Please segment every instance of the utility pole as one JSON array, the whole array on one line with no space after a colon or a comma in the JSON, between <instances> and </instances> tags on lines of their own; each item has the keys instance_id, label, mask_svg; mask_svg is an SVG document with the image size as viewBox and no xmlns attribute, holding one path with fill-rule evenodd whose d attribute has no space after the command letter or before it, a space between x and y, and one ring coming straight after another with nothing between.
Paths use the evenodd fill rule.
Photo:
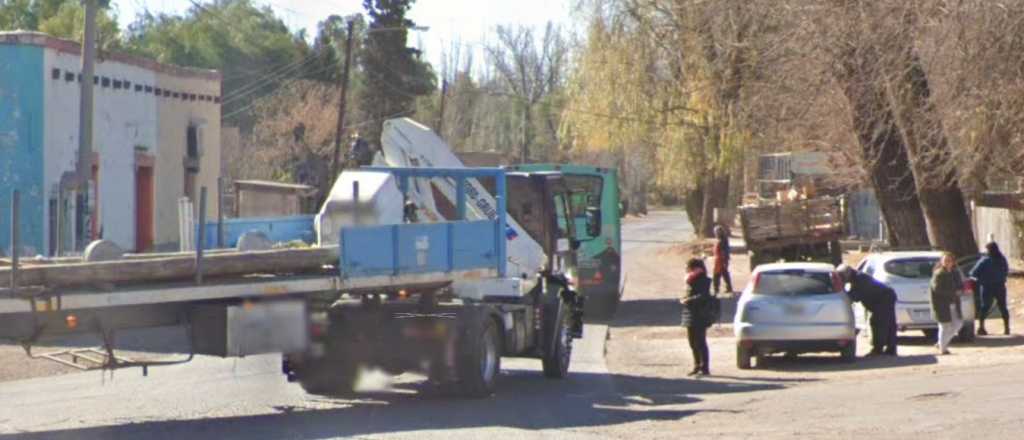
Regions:
<instances>
[{"instance_id":1,"label":"utility pole","mask_svg":"<svg viewBox=\"0 0 1024 440\"><path fill-rule=\"evenodd\" d=\"M340 87L340 94L336 133L334 143L334 148L333 161L331 169L331 175L326 183L329 189L338 175L341 144L344 130L347 95L352 54L352 48L354 33L354 20L349 19L347 23L347 34L345 48L345 58Z\"/></svg>"},{"instance_id":2,"label":"utility pole","mask_svg":"<svg viewBox=\"0 0 1024 440\"><path fill-rule=\"evenodd\" d=\"M437 127L437 133L439 137L444 138L443 133L443 127L445 111L445 105L448 87L448 83L446 79L442 79L442 87L441 92L439 113L440 113L438 122Z\"/></svg>"},{"instance_id":3,"label":"utility pole","mask_svg":"<svg viewBox=\"0 0 1024 440\"><path fill-rule=\"evenodd\" d=\"M82 66L81 70L82 78L80 86L79 131L79 146L75 184L78 194L78 204L76 220L79 226L75 229L83 234L89 233L85 223L89 216L88 210L89 200L89 183L92 172L92 147L93 135L94 83L96 20L98 9L98 0L81 0L85 10L84 34L82 45ZM77 251L84 243L81 237L76 237L78 242L74 245Z\"/></svg>"}]
</instances>

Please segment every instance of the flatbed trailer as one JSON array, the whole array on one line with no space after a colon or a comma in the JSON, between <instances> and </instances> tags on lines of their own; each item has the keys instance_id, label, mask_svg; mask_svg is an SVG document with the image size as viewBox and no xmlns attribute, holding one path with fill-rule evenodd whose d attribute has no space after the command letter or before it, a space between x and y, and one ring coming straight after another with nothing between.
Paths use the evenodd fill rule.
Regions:
<instances>
[{"instance_id":1,"label":"flatbed trailer","mask_svg":"<svg viewBox=\"0 0 1024 440\"><path fill-rule=\"evenodd\" d=\"M158 365L162 363L121 362L113 353L117 330L180 325L189 328L191 353L228 357L283 352L282 372L309 392L330 394L351 392L362 367L378 367L395 374L415 369L427 373L431 380L469 396L487 396L494 391L502 356L531 357L541 359L546 377L563 378L568 374L573 338L582 337L583 298L574 291L575 251L579 246L568 218L568 189L559 174L509 173L501 169L451 169L383 168L360 171L392 174L404 189L412 178L493 179L496 184L497 214L494 219L416 224L353 225L341 227L336 264L283 273L252 273L174 281L138 282L116 285L57 287L42 285L26 286L15 283L0 295L0 339L14 340L28 347L46 338L79 333L99 333L109 354L105 368ZM516 190L511 199L519 210L528 209L539 219L535 227L550 256L537 281L529 283L506 270L507 235L506 178L512 179ZM202 270L202 244L197 247L196 268ZM353 195L358 202L358 187L353 187Z\"/></svg>"}]
</instances>

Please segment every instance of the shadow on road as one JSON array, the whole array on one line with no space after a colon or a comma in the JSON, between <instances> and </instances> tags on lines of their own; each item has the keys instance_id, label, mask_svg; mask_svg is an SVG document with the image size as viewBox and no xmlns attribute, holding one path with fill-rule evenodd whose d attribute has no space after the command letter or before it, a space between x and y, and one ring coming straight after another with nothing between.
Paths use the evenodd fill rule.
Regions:
<instances>
[{"instance_id":1,"label":"shadow on road","mask_svg":"<svg viewBox=\"0 0 1024 440\"><path fill-rule=\"evenodd\" d=\"M1001 335L999 336L977 336L972 344L972 345L980 347L1009 347L1024 346L1024 336L1020 335L1013 335L1005 336Z\"/></svg>"},{"instance_id":2,"label":"shadow on road","mask_svg":"<svg viewBox=\"0 0 1024 440\"><path fill-rule=\"evenodd\" d=\"M874 369L893 368L938 363L934 355L925 355L862 357L853 362L848 363L843 361L837 356L829 356L814 355L810 356L767 356L757 363L756 368L762 370L797 372L851 371Z\"/></svg>"},{"instance_id":3,"label":"shadow on road","mask_svg":"<svg viewBox=\"0 0 1024 440\"><path fill-rule=\"evenodd\" d=\"M783 384L754 381L711 381L667 379L637 376L576 373L567 380L558 382L538 380L536 372L510 371L505 373L499 386L500 396L478 400L449 398L426 384L407 384L404 393L388 392L362 394L343 399L310 397L300 406L279 406L267 408L268 414L188 420L147 421L120 425L61 430L0 436L4 439L99 439L144 438L148 440L167 438L194 440L232 438L259 439L315 439L436 430L479 428L509 428L531 430L597 427L623 424L638 421L679 420L705 410L686 410L679 406L701 401L698 395L714 393L738 393L782 388Z\"/></svg>"},{"instance_id":4,"label":"shadow on road","mask_svg":"<svg viewBox=\"0 0 1024 440\"><path fill-rule=\"evenodd\" d=\"M609 325L616 327L681 326L681 318L682 306L677 299L650 299L622 301L619 305L614 318ZM721 300L721 315L719 323L732 324L736 310L737 298L718 296Z\"/></svg>"}]
</instances>

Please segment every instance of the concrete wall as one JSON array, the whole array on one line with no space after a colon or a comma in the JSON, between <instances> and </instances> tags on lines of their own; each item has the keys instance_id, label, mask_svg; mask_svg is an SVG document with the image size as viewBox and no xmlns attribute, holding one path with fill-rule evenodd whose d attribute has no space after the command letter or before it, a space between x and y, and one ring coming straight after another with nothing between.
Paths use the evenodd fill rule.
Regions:
<instances>
[{"instance_id":1,"label":"concrete wall","mask_svg":"<svg viewBox=\"0 0 1024 440\"><path fill-rule=\"evenodd\" d=\"M121 63L100 61L94 70L101 83L94 88L94 139L93 150L98 157L98 200L91 201L99 211L97 230L102 231L103 237L113 241L125 249L135 249L135 147L154 149L159 147L156 135L157 117L154 95L134 91L135 85L154 84L156 75L147 69ZM45 57L46 63L45 98L47 117L45 172L45 186L48 198L59 198L61 177L67 172L73 172L77 163L80 83L76 80L66 81L65 74L77 75L81 66L80 56L48 48ZM60 79L52 80L51 73L54 68L61 70ZM69 236L65 234L65 250L72 243ZM113 80L122 81L122 88L115 89ZM47 217L58 214L47 209ZM130 82L129 88L125 90L123 81ZM104 86L103 77L108 80Z\"/></svg>"},{"instance_id":2,"label":"concrete wall","mask_svg":"<svg viewBox=\"0 0 1024 440\"><path fill-rule=\"evenodd\" d=\"M217 180L220 175L221 163L220 142L221 136L220 119L220 103L197 100L183 99L181 93L220 97L220 82L204 78L178 76L157 72L156 85L162 89L179 93L178 97L161 97L157 103L157 116L160 122L157 133L159 146L156 151L156 165L155 224L156 228L155 241L157 248L176 247L178 240L178 223L177 200L185 194L185 176L183 162L186 155L187 141L187 130L190 124L196 125L199 129L200 170L195 182L195 202L198 214L198 200L201 186L207 187L207 213L211 216L216 214L216 207L219 202L217 194Z\"/></svg>"},{"instance_id":3,"label":"concrete wall","mask_svg":"<svg viewBox=\"0 0 1024 440\"><path fill-rule=\"evenodd\" d=\"M0 253L10 253L10 193L15 187L21 191L20 239L22 247L30 252L41 252L44 248L44 218L43 213L45 188L43 184L43 137L45 122L43 107L43 51L40 47L7 45L0 44Z\"/></svg>"},{"instance_id":4,"label":"concrete wall","mask_svg":"<svg viewBox=\"0 0 1024 440\"><path fill-rule=\"evenodd\" d=\"M209 213L217 203L216 185L220 169L220 76L217 72L176 67L122 54L107 53L97 60L94 111L94 153L99 167L98 196L90 199L98 209L97 230L127 250L136 248L136 184L137 156L148 156L154 158L154 242L156 248L176 247L179 240L177 200L185 194L185 162L188 126L199 126L200 157L196 188L209 187ZM61 178L74 170L77 162L80 55L78 43L29 32L0 32L0 206L7 207L11 187L21 188L24 214L22 232L23 242L41 254L50 251L50 220L58 214L49 207L61 197ZM74 211L74 194L66 194L65 249L71 249ZM0 214L0 248L9 247L7 217Z\"/></svg>"}]
</instances>

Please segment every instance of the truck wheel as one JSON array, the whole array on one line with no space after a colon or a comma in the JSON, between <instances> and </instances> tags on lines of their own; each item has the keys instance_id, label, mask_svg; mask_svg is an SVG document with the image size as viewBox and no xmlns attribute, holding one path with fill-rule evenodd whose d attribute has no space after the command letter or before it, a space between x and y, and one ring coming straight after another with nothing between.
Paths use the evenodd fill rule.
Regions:
<instances>
[{"instance_id":1,"label":"truck wheel","mask_svg":"<svg viewBox=\"0 0 1024 440\"><path fill-rule=\"evenodd\" d=\"M543 368L545 376L549 378L562 379L568 376L572 350L572 340L573 340L569 316L568 304L562 303L553 326L550 327L550 331L557 332L554 341L554 346L546 352L543 361ZM546 335L550 338L550 332Z\"/></svg>"},{"instance_id":2,"label":"truck wheel","mask_svg":"<svg viewBox=\"0 0 1024 440\"><path fill-rule=\"evenodd\" d=\"M300 385L306 393L321 395L339 395L352 393L358 379L358 366L350 361L323 359L304 365L296 370L296 376Z\"/></svg>"},{"instance_id":3,"label":"truck wheel","mask_svg":"<svg viewBox=\"0 0 1024 440\"><path fill-rule=\"evenodd\" d=\"M737 368L742 369L750 369L752 366L751 357L752 359L752 354L750 349L742 347L741 345L737 344L737 353L736 357L737 361Z\"/></svg>"},{"instance_id":4,"label":"truck wheel","mask_svg":"<svg viewBox=\"0 0 1024 440\"><path fill-rule=\"evenodd\" d=\"M854 362L856 358L857 346L856 338L853 338L847 345L841 349L841 360L844 362Z\"/></svg>"},{"instance_id":5,"label":"truck wheel","mask_svg":"<svg viewBox=\"0 0 1024 440\"><path fill-rule=\"evenodd\" d=\"M969 343L974 342L975 338L975 324L973 320L964 323L957 335L957 341L963 343Z\"/></svg>"},{"instance_id":6,"label":"truck wheel","mask_svg":"<svg viewBox=\"0 0 1024 440\"><path fill-rule=\"evenodd\" d=\"M500 372L500 343L499 334L496 323L492 319L481 315L479 319L484 322L477 324L473 324L460 344L460 355L458 360L459 392L468 397L487 397L494 393L496 381Z\"/></svg>"}]
</instances>

